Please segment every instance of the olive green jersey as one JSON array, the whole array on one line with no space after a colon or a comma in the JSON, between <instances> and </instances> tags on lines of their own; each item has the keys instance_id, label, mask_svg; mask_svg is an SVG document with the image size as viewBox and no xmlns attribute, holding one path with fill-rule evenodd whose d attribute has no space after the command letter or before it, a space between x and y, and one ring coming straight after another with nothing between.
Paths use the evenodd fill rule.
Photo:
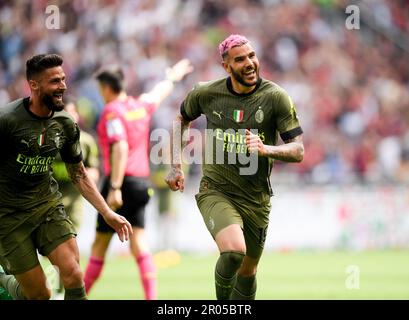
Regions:
<instances>
[{"instance_id":1,"label":"olive green jersey","mask_svg":"<svg viewBox=\"0 0 409 320\"><path fill-rule=\"evenodd\" d=\"M58 152L66 163L79 163L82 159L81 148L79 142L79 128L66 111L54 112L50 117L44 118L38 117L29 110L29 97L12 102L0 109L0 146L3 153L0 160L0 221L5 222L5 218L14 219L15 223L24 221L29 218L36 207L44 205L52 207L62 197L58 190L58 184L52 176L51 165ZM12 218L13 212L18 212L18 216Z\"/></svg>"},{"instance_id":2,"label":"olive green jersey","mask_svg":"<svg viewBox=\"0 0 409 320\"><path fill-rule=\"evenodd\" d=\"M191 121L204 114L207 120L206 144L203 168L203 178L211 181L217 188L225 193L234 195L238 194L249 200L257 202L260 193L272 193L269 180L273 159L249 154L245 142L245 128L258 134L265 145L277 145L278 133L284 141L291 139L303 133L302 132L293 102L287 93L275 83L260 78L252 92L245 94L239 94L233 91L230 77L196 85L181 105L181 113L185 120ZM252 155L256 170L242 170L251 167ZM222 160L219 156L218 150L222 150Z\"/></svg>"}]
</instances>

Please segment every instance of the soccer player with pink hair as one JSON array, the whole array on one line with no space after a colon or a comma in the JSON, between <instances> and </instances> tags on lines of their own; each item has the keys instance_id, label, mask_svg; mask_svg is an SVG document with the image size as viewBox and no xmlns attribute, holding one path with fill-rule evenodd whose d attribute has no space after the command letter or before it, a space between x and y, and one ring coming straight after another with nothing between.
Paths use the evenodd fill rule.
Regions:
<instances>
[{"instance_id":1,"label":"soccer player with pink hair","mask_svg":"<svg viewBox=\"0 0 409 320\"><path fill-rule=\"evenodd\" d=\"M217 299L255 299L257 267L264 248L269 220L271 189L269 178L274 160L289 162L299 162L303 160L304 149L302 138L302 131L293 102L285 90L273 82L259 78L259 62L255 52L247 38L241 35L231 35L218 46L222 65L229 77L200 83L187 95L181 106L181 111L176 120L181 124L181 134L173 142L172 167L166 181L171 189L184 191L184 176L181 166L181 151L188 143L180 138L186 135L191 121L204 114L207 120L205 154L211 156L211 161L205 161L202 168L203 174L198 192L195 197L206 226L216 243L220 253L215 269L215 286ZM277 146L278 134L285 143Z\"/></svg>"}]
</instances>

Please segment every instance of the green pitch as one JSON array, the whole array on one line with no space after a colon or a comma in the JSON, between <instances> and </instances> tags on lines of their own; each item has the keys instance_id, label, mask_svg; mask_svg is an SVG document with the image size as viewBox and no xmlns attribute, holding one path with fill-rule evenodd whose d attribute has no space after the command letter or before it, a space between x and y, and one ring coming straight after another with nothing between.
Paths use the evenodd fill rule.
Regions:
<instances>
[{"instance_id":1,"label":"green pitch","mask_svg":"<svg viewBox=\"0 0 409 320\"><path fill-rule=\"evenodd\" d=\"M373 252L309 252L265 253L259 265L257 299L409 299L409 252L401 251L375 251ZM158 266L158 291L159 299L214 299L213 268L217 258L216 254L209 255L189 254L162 253L155 256ZM142 299L143 295L141 290L137 268L132 258L128 257L113 257L108 259L101 278L95 285L89 297L91 299ZM81 264L85 268L86 259L82 259Z\"/></svg>"}]
</instances>

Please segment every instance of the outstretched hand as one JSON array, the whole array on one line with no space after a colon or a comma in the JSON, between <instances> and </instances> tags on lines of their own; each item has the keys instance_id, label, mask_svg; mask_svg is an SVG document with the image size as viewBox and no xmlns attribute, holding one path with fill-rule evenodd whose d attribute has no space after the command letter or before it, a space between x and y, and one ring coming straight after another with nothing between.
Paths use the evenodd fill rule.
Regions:
<instances>
[{"instance_id":1,"label":"outstretched hand","mask_svg":"<svg viewBox=\"0 0 409 320\"><path fill-rule=\"evenodd\" d=\"M186 59L179 60L176 64L171 67L166 69L166 74L168 79L172 81L179 81L183 79L187 74L191 73L194 69L192 65L191 64L190 60Z\"/></svg>"},{"instance_id":2,"label":"outstretched hand","mask_svg":"<svg viewBox=\"0 0 409 320\"><path fill-rule=\"evenodd\" d=\"M121 242L128 241L130 236L133 232L131 224L126 220L126 218L110 210L110 214L104 216L104 219L107 223L109 225L116 231Z\"/></svg>"}]
</instances>

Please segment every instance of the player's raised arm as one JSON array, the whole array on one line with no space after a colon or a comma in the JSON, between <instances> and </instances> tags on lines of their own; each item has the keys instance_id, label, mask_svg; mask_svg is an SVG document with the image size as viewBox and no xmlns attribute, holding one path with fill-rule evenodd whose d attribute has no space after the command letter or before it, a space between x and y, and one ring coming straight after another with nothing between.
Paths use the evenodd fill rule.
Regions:
<instances>
[{"instance_id":1,"label":"player's raised arm","mask_svg":"<svg viewBox=\"0 0 409 320\"><path fill-rule=\"evenodd\" d=\"M183 139L184 136L188 136L188 132L190 125L190 121L184 119L182 115L178 115L174 121L171 148L171 169L168 175L165 179L171 190L175 191L180 190L182 193L184 190L184 174L182 168L182 152L188 143L188 140Z\"/></svg>"},{"instance_id":2,"label":"player's raised arm","mask_svg":"<svg viewBox=\"0 0 409 320\"><path fill-rule=\"evenodd\" d=\"M103 216L105 221L118 233L118 237L122 242L129 239L129 235L133 232L130 224L124 217L117 214L110 209L99 192L95 183L88 175L82 161L75 164L66 163L67 171L72 181L84 198L92 204L99 213Z\"/></svg>"},{"instance_id":3,"label":"player's raised arm","mask_svg":"<svg viewBox=\"0 0 409 320\"><path fill-rule=\"evenodd\" d=\"M145 93L140 96L141 99L154 104L158 107L163 100L172 92L174 87L174 83L182 80L185 76L193 71L193 67L189 59L182 59L174 65L166 70L166 79L156 84L151 91Z\"/></svg>"}]
</instances>

